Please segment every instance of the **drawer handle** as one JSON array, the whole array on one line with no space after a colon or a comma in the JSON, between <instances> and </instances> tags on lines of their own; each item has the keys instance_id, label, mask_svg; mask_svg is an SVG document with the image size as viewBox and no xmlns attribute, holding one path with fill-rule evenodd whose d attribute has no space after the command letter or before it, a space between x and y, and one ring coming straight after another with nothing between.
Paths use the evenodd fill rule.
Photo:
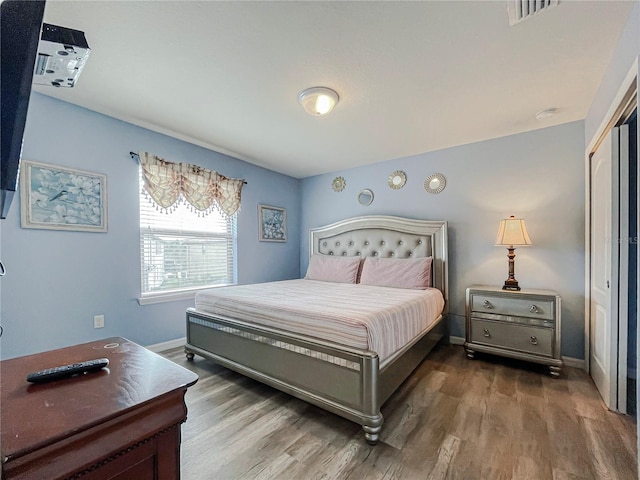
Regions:
<instances>
[{"instance_id":1,"label":"drawer handle","mask_svg":"<svg viewBox=\"0 0 640 480\"><path fill-rule=\"evenodd\" d=\"M534 345L538 345L538 341L536 336L531 336L530 339L530 344Z\"/></svg>"},{"instance_id":2,"label":"drawer handle","mask_svg":"<svg viewBox=\"0 0 640 480\"><path fill-rule=\"evenodd\" d=\"M491 335L488 329L486 328L484 328L483 331L483 335L486 337L491 337Z\"/></svg>"},{"instance_id":3,"label":"drawer handle","mask_svg":"<svg viewBox=\"0 0 640 480\"><path fill-rule=\"evenodd\" d=\"M483 305L483 307L490 309L494 308L493 307L493 306L488 300L484 300Z\"/></svg>"},{"instance_id":4,"label":"drawer handle","mask_svg":"<svg viewBox=\"0 0 640 480\"><path fill-rule=\"evenodd\" d=\"M537 306L534 304L532 304L529 309L530 312L533 313L541 313Z\"/></svg>"}]
</instances>

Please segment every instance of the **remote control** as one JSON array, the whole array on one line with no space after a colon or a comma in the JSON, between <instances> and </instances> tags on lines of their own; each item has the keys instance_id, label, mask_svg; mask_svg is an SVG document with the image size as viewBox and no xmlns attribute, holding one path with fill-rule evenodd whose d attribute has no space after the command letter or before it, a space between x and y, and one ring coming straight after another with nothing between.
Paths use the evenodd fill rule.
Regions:
<instances>
[{"instance_id":1,"label":"remote control","mask_svg":"<svg viewBox=\"0 0 640 480\"><path fill-rule=\"evenodd\" d=\"M83 373L99 370L105 367L109 364L109 360L106 358L99 358L68 365L55 367L31 373L27 377L27 381L33 383L41 383L60 379Z\"/></svg>"}]
</instances>

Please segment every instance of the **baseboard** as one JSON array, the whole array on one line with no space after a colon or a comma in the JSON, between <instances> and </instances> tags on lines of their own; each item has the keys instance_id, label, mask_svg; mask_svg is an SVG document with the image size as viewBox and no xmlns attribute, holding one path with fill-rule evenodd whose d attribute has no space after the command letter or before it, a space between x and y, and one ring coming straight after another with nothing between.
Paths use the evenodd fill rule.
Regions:
<instances>
[{"instance_id":1,"label":"baseboard","mask_svg":"<svg viewBox=\"0 0 640 480\"><path fill-rule=\"evenodd\" d=\"M585 363L584 359L563 356L562 359L564 363L565 366L569 367L578 368L584 370L585 370Z\"/></svg>"},{"instance_id":2,"label":"baseboard","mask_svg":"<svg viewBox=\"0 0 640 480\"><path fill-rule=\"evenodd\" d=\"M147 349L153 352L158 353L162 352L178 347L184 346L186 342L186 337L180 338L164 342L152 345L146 346Z\"/></svg>"},{"instance_id":3,"label":"baseboard","mask_svg":"<svg viewBox=\"0 0 640 480\"><path fill-rule=\"evenodd\" d=\"M454 336L450 336L449 339L450 344L455 345L463 345L465 342L465 338L463 337Z\"/></svg>"}]
</instances>

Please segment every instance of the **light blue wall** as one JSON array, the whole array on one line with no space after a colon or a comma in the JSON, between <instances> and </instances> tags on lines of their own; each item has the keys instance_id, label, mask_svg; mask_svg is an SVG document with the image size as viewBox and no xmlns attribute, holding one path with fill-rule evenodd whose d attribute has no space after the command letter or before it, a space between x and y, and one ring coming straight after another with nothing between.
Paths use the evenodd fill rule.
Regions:
<instances>
[{"instance_id":1,"label":"light blue wall","mask_svg":"<svg viewBox=\"0 0 640 480\"><path fill-rule=\"evenodd\" d=\"M584 355L584 146L584 122L574 123L447 149L304 179L302 185L302 212L301 271L305 273L308 262L307 230L351 216L380 214L449 221L449 280L452 335L464 336L464 290L473 283L501 285L507 277L507 249L493 246L500 219L513 215L524 218L534 246L516 249L516 277L522 287L553 289L562 296L562 355L582 359ZM428 194L423 188L424 178L436 172L443 173L447 180L446 190L437 195ZM398 191L388 188L387 179L394 170L404 170L408 178L406 186ZM364 188L372 189L376 198L370 207L360 206L356 200L357 192ZM348 187L337 194L331 187L333 177L343 175Z\"/></svg>"},{"instance_id":2,"label":"light blue wall","mask_svg":"<svg viewBox=\"0 0 640 480\"><path fill-rule=\"evenodd\" d=\"M140 293L138 168L128 151L146 150L169 160L193 163L216 170L228 176L246 179L241 210L238 217L238 283L251 283L299 277L300 181L203 148L199 147L33 92L25 131L23 159L108 174L109 233L94 233L22 229L20 225L20 198L15 198L7 219L2 221L1 238L3 261L9 273L2 280L1 322L4 328L1 356L8 358L112 336L122 336L141 344L148 345L184 337L185 309L193 304L193 300L178 301L142 306L136 300ZM257 230L257 203L287 208L289 242L284 243L259 242ZM106 326L102 329L93 329L93 315L104 314Z\"/></svg>"}]
</instances>

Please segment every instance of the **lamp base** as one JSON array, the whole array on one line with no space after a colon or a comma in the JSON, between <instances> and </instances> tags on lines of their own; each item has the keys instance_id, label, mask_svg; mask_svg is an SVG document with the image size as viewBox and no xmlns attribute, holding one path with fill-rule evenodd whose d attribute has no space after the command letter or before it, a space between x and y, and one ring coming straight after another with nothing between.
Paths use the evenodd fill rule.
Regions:
<instances>
[{"instance_id":1,"label":"lamp base","mask_svg":"<svg viewBox=\"0 0 640 480\"><path fill-rule=\"evenodd\" d=\"M521 289L518 284L518 283L519 282L514 279L511 278L506 280L502 288L504 290L520 291Z\"/></svg>"},{"instance_id":2,"label":"lamp base","mask_svg":"<svg viewBox=\"0 0 640 480\"><path fill-rule=\"evenodd\" d=\"M508 278L501 289L506 290L518 291L522 289L518 286L518 282L515 278L514 272L515 262L515 248L512 246L508 246L508 261L509 271Z\"/></svg>"}]
</instances>

